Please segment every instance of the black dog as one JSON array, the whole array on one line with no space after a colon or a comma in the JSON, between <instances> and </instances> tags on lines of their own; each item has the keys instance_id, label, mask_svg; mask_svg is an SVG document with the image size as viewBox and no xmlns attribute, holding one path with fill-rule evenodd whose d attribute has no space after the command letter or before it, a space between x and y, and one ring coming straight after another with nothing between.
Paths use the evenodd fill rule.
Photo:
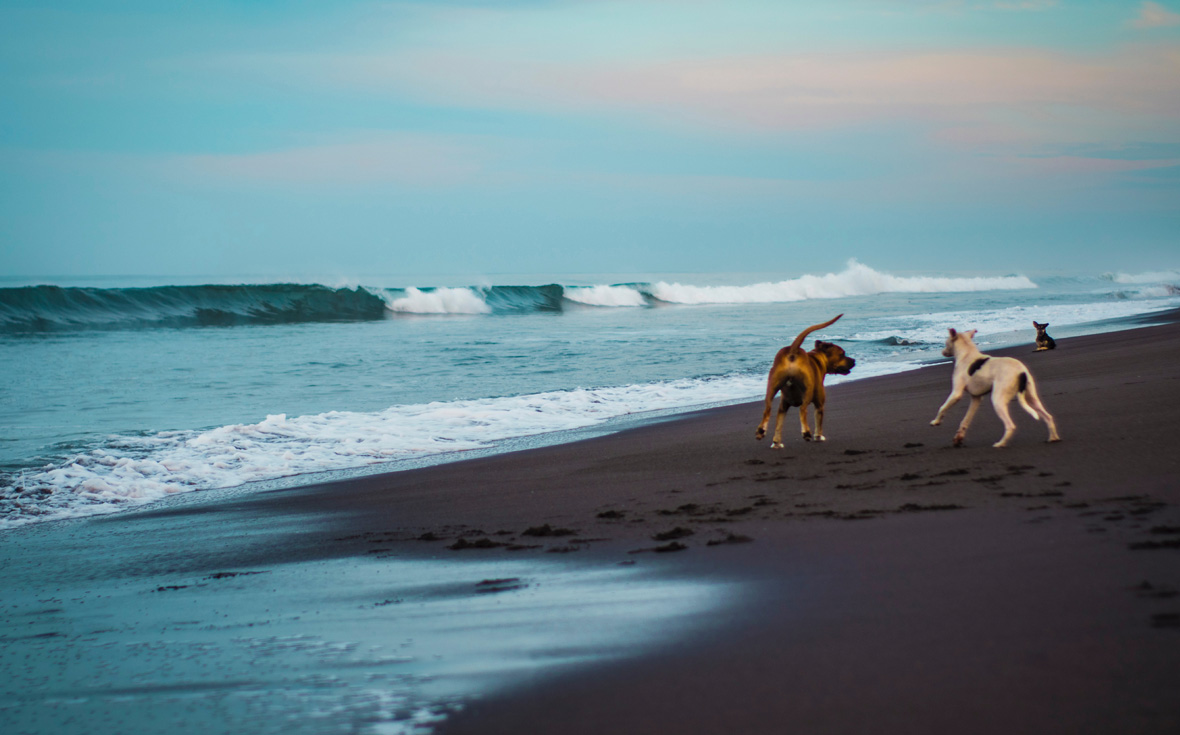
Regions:
<instances>
[{"instance_id":1,"label":"black dog","mask_svg":"<svg viewBox=\"0 0 1180 735\"><path fill-rule=\"evenodd\" d=\"M1037 351L1050 350L1055 349L1056 345L1055 341L1047 334L1046 330L1049 325L1048 323L1041 324L1034 320L1033 324L1037 332L1036 339Z\"/></svg>"}]
</instances>

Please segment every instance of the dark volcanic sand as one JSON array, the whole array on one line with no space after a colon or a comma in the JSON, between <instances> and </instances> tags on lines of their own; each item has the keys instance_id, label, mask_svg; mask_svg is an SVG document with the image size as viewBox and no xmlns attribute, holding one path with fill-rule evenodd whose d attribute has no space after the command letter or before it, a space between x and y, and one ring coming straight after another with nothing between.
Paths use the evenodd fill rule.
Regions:
<instances>
[{"instance_id":1,"label":"dark volcanic sand","mask_svg":"<svg viewBox=\"0 0 1180 735\"><path fill-rule=\"evenodd\" d=\"M711 409L597 439L392 474L282 491L216 504L193 503L135 514L139 522L177 523L199 517L254 520L273 529L265 543L221 545L193 538L189 569L265 569L268 565L373 554L402 559L562 558L591 566L644 565L667 577L742 582L738 603L696 621L704 633L623 661L534 673L494 696L469 703L439 727L442 733L1180 733L1180 402L1180 324L1059 340L1055 352L1032 353L1031 346L991 353L1018 356L1034 371L1045 406L1056 416L1063 442L1046 444L1046 428L1012 406L1019 429L1010 448L993 450L1002 428L986 400L961 450L949 446L966 401L938 428L927 425L950 389L950 365L835 386L829 392L825 444L803 442L793 413L787 417L783 451L753 439L761 404ZM487 580L511 595L515 580Z\"/></svg>"}]
</instances>

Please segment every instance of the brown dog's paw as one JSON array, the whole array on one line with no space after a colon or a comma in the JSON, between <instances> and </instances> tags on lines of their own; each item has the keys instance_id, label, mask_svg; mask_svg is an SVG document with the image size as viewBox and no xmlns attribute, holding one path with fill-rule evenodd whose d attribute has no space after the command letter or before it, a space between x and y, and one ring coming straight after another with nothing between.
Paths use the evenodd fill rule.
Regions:
<instances>
[{"instance_id":1,"label":"brown dog's paw","mask_svg":"<svg viewBox=\"0 0 1180 735\"><path fill-rule=\"evenodd\" d=\"M764 428L760 428L756 430L755 439L758 440L762 440L765 436L766 432Z\"/></svg>"}]
</instances>

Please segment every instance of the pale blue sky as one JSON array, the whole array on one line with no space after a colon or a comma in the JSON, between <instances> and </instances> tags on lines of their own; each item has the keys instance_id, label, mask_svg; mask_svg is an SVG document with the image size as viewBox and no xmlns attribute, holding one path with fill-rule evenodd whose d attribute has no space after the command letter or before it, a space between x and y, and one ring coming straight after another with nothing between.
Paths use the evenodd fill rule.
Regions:
<instances>
[{"instance_id":1,"label":"pale blue sky","mask_svg":"<svg viewBox=\"0 0 1180 735\"><path fill-rule=\"evenodd\" d=\"M0 275L277 275L357 278L372 274L753 272L798 273L837 269L851 256L884 271L1092 272L1178 267L1180 257L1180 1L960 0L765 1L695 0L460 2L0 2Z\"/></svg>"}]
</instances>

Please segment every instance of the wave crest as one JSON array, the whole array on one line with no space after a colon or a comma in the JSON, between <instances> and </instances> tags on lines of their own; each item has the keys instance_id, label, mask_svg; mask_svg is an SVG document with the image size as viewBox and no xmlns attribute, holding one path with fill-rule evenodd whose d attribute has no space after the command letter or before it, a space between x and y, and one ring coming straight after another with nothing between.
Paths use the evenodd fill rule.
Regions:
<instances>
[{"instance_id":1,"label":"wave crest","mask_svg":"<svg viewBox=\"0 0 1180 735\"><path fill-rule=\"evenodd\" d=\"M772 303L871 295L882 293L918 293L1008 290L1037 288L1036 284L1025 276L977 277L962 278L921 276L913 277L898 277L880 272L851 259L844 271L820 276L805 275L795 279L744 286L693 286L660 282L652 285L652 296L660 301L683 304L736 303Z\"/></svg>"},{"instance_id":2,"label":"wave crest","mask_svg":"<svg viewBox=\"0 0 1180 735\"><path fill-rule=\"evenodd\" d=\"M643 293L632 286L622 285L597 285L590 287L570 287L565 289L565 296L568 300L582 304L594 306L623 307L647 306L648 302Z\"/></svg>"},{"instance_id":3,"label":"wave crest","mask_svg":"<svg viewBox=\"0 0 1180 735\"><path fill-rule=\"evenodd\" d=\"M64 287L45 285L0 289L0 332L35 332L81 329L120 329L142 327L173 327L367 320L384 318L386 305L380 297L362 288L330 288L320 285L267 284L249 285L164 286L145 288L116 288Z\"/></svg>"},{"instance_id":4,"label":"wave crest","mask_svg":"<svg viewBox=\"0 0 1180 735\"><path fill-rule=\"evenodd\" d=\"M40 332L56 330L111 329L374 320L393 314L472 315L560 311L570 305L602 307L641 307L658 303L685 304L770 303L860 296L893 292L946 292L1036 288L1036 284L1022 276L981 278L901 277L885 274L852 260L843 272L805 276L779 282L737 286L698 286L664 282L566 287L560 285L415 288L333 288L316 284L162 286L143 288L109 288L42 286L0 288L0 332Z\"/></svg>"},{"instance_id":5,"label":"wave crest","mask_svg":"<svg viewBox=\"0 0 1180 735\"><path fill-rule=\"evenodd\" d=\"M411 287L402 291L400 296L391 295L387 305L391 311L401 313L424 314L486 314L492 311L491 307L473 290L466 288L441 288L429 290L422 290Z\"/></svg>"},{"instance_id":6,"label":"wave crest","mask_svg":"<svg viewBox=\"0 0 1180 735\"><path fill-rule=\"evenodd\" d=\"M1149 271L1136 274L1116 273L1105 273L1101 278L1120 284L1166 284L1175 285L1180 284L1180 270L1171 270L1167 271Z\"/></svg>"}]
</instances>

